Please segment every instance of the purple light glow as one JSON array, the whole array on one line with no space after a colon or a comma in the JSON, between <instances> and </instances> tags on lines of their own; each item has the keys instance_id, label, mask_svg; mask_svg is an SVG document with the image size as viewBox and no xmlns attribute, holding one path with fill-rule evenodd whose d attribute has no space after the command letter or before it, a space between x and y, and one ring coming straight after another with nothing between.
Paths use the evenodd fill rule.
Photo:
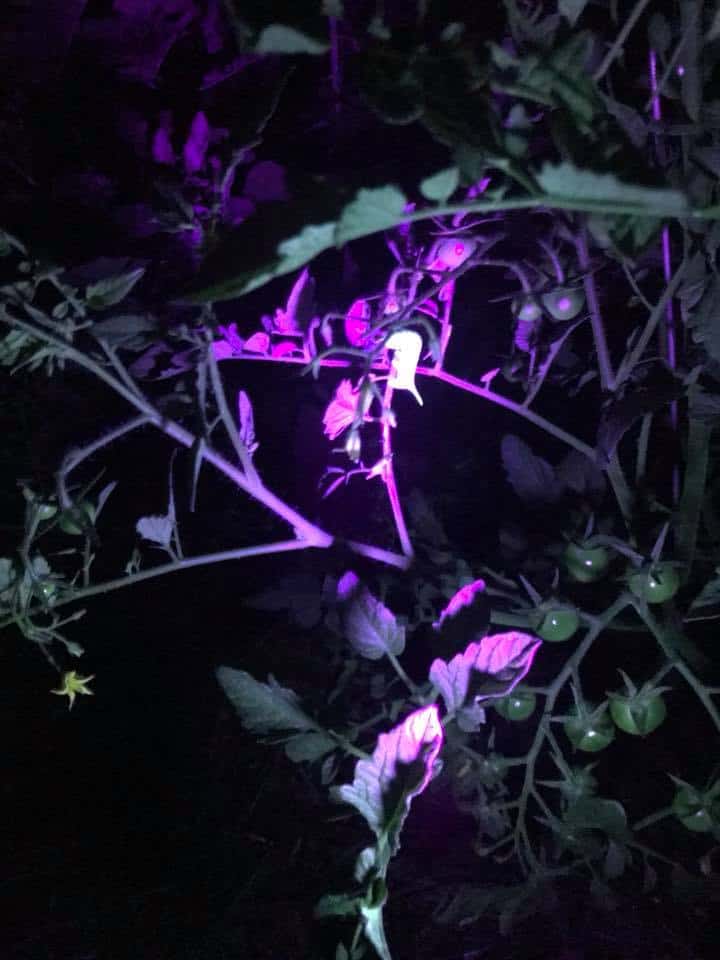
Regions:
<instances>
[{"instance_id":1,"label":"purple light glow","mask_svg":"<svg viewBox=\"0 0 720 960\"><path fill-rule=\"evenodd\" d=\"M381 733L371 757L356 764L353 783L337 787L337 795L360 810L375 834L379 836L386 830L388 816L395 818L399 792L405 808L402 820L407 813L411 799L423 791L432 777L434 764L443 743L443 733L436 705L432 704L411 714L399 725L387 733ZM406 769L417 762L422 762L422 771ZM394 823L396 836L402 821Z\"/></svg>"},{"instance_id":2,"label":"purple light glow","mask_svg":"<svg viewBox=\"0 0 720 960\"><path fill-rule=\"evenodd\" d=\"M570 309L572 305L572 302L570 298L566 296L564 296L557 300L556 307L560 311L566 311Z\"/></svg>"},{"instance_id":3,"label":"purple light glow","mask_svg":"<svg viewBox=\"0 0 720 960\"><path fill-rule=\"evenodd\" d=\"M446 618L454 617L460 610L471 605L477 594L485 591L486 584L482 579L478 579L473 582L462 587L455 593L446 606L441 612L439 620L433 624L434 629L439 630Z\"/></svg>"},{"instance_id":4,"label":"purple light glow","mask_svg":"<svg viewBox=\"0 0 720 960\"><path fill-rule=\"evenodd\" d=\"M353 388L352 383L349 379L343 379L337 387L334 398L330 402L323 417L324 431L330 440L334 440L350 426L356 418L359 398L359 392ZM372 398L368 397L368 401Z\"/></svg>"},{"instance_id":5,"label":"purple light glow","mask_svg":"<svg viewBox=\"0 0 720 960\"><path fill-rule=\"evenodd\" d=\"M365 344L365 342L370 326L369 322L371 314L370 306L365 299L358 299L352 303L345 317L344 326L345 334L348 341L354 347L362 348Z\"/></svg>"},{"instance_id":6,"label":"purple light glow","mask_svg":"<svg viewBox=\"0 0 720 960\"><path fill-rule=\"evenodd\" d=\"M528 672L541 642L538 638L521 632L512 631L507 633L484 637L478 642L471 642L463 653L456 655L448 663L438 658L432 664L429 676L431 681L440 691L449 713L455 713L463 707L468 696L472 672L476 672L494 680L496 685L490 685L474 698L476 702L505 696L517 685Z\"/></svg>"}]
</instances>

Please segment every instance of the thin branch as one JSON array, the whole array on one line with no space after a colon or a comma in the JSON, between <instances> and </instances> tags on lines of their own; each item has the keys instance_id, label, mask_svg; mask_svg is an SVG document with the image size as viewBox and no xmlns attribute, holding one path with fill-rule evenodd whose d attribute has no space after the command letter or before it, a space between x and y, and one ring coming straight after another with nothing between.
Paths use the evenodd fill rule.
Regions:
<instances>
[{"instance_id":1,"label":"thin branch","mask_svg":"<svg viewBox=\"0 0 720 960\"><path fill-rule=\"evenodd\" d=\"M398 493L393 466L391 427L389 419L386 415L382 423L382 453L384 461L382 472L382 478L386 486L396 529L403 553L409 558L414 557L414 552L405 521ZM388 379L383 399L383 410L388 411L391 405L393 394L393 388Z\"/></svg>"},{"instance_id":2,"label":"thin branch","mask_svg":"<svg viewBox=\"0 0 720 960\"><path fill-rule=\"evenodd\" d=\"M629 16L600 64L593 75L593 80L596 84L601 80L613 62L622 51L624 44L635 25L647 6L650 0L637 0L635 5Z\"/></svg>"},{"instance_id":3,"label":"thin branch","mask_svg":"<svg viewBox=\"0 0 720 960\"><path fill-rule=\"evenodd\" d=\"M596 286L593 272L590 268L590 260L588 248L586 226L582 225L576 236L575 243L580 269L584 276L584 289L589 310L593 336L595 346L602 389L607 392L615 389L615 383Z\"/></svg>"},{"instance_id":4,"label":"thin branch","mask_svg":"<svg viewBox=\"0 0 720 960\"><path fill-rule=\"evenodd\" d=\"M56 475L56 480L58 491L58 498L61 506L66 507L71 503L66 486L67 477L78 465L104 447L110 445L123 436L144 425L150 423L150 418L143 413L121 424L112 430L105 433L95 440L80 448L71 449L65 456Z\"/></svg>"}]
</instances>

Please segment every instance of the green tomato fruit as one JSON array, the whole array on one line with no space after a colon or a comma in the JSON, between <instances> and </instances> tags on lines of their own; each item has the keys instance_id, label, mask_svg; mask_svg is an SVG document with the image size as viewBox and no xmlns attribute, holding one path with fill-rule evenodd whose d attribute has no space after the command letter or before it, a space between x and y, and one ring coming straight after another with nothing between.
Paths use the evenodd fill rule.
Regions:
<instances>
[{"instance_id":1,"label":"green tomato fruit","mask_svg":"<svg viewBox=\"0 0 720 960\"><path fill-rule=\"evenodd\" d=\"M540 307L534 298L530 297L522 297L514 300L511 307L514 317L519 320L525 322L531 322L536 320L540 317L542 312Z\"/></svg>"},{"instance_id":2,"label":"green tomato fruit","mask_svg":"<svg viewBox=\"0 0 720 960\"><path fill-rule=\"evenodd\" d=\"M650 604L661 603L673 597L679 588L680 578L677 569L673 565L665 563L658 563L632 573L629 577L629 588L634 595Z\"/></svg>"},{"instance_id":3,"label":"green tomato fruit","mask_svg":"<svg viewBox=\"0 0 720 960\"><path fill-rule=\"evenodd\" d=\"M52 504L43 503L39 505L37 514L40 521L46 521L53 518L57 512L57 507Z\"/></svg>"},{"instance_id":4,"label":"green tomato fruit","mask_svg":"<svg viewBox=\"0 0 720 960\"><path fill-rule=\"evenodd\" d=\"M512 721L522 721L527 719L535 711L536 705L536 697L534 693L527 691L519 690L515 690L507 696L494 701L495 709L506 719Z\"/></svg>"},{"instance_id":5,"label":"green tomato fruit","mask_svg":"<svg viewBox=\"0 0 720 960\"><path fill-rule=\"evenodd\" d=\"M614 727L608 715L604 712L599 718L583 717L573 717L565 721L564 728L567 737L575 748L588 752L597 752L607 747L614 738Z\"/></svg>"},{"instance_id":6,"label":"green tomato fruit","mask_svg":"<svg viewBox=\"0 0 720 960\"><path fill-rule=\"evenodd\" d=\"M580 621L577 611L573 608L558 607L547 611L536 629L537 634L544 640L551 642L562 642L568 640L577 631Z\"/></svg>"},{"instance_id":7,"label":"green tomato fruit","mask_svg":"<svg viewBox=\"0 0 720 960\"><path fill-rule=\"evenodd\" d=\"M604 575L610 563L610 556L608 550L604 547L590 547L583 544L572 542L567 545L564 555L564 563L570 577L578 582L587 583L595 581Z\"/></svg>"},{"instance_id":8,"label":"green tomato fruit","mask_svg":"<svg viewBox=\"0 0 720 960\"><path fill-rule=\"evenodd\" d=\"M676 792L672 805L673 812L685 828L694 832L705 833L710 832L720 822L720 803L707 800L702 794L690 787L682 787Z\"/></svg>"},{"instance_id":9,"label":"green tomato fruit","mask_svg":"<svg viewBox=\"0 0 720 960\"><path fill-rule=\"evenodd\" d=\"M659 693L648 697L641 696L633 697L610 696L610 714L616 726L628 734L640 736L645 736L659 727L665 719L667 711L663 697Z\"/></svg>"},{"instance_id":10,"label":"green tomato fruit","mask_svg":"<svg viewBox=\"0 0 720 960\"><path fill-rule=\"evenodd\" d=\"M571 319L579 314L585 302L584 291L579 287L559 287L542 295L542 302L544 307L555 320L562 321Z\"/></svg>"},{"instance_id":11,"label":"green tomato fruit","mask_svg":"<svg viewBox=\"0 0 720 960\"><path fill-rule=\"evenodd\" d=\"M83 533L81 516L84 516L90 524L93 524L95 517L95 510L92 504L88 500L83 500L75 506L65 511L60 515L58 523L60 528L66 533L72 535L82 535Z\"/></svg>"}]
</instances>

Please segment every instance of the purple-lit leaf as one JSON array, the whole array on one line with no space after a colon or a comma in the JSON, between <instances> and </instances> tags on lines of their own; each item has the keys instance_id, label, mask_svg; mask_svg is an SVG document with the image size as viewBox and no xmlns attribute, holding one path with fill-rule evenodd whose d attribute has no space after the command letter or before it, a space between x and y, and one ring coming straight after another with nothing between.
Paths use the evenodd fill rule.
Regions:
<instances>
[{"instance_id":1,"label":"purple-lit leaf","mask_svg":"<svg viewBox=\"0 0 720 960\"><path fill-rule=\"evenodd\" d=\"M405 627L399 626L393 613L371 594L369 590L364 586L354 591L345 614L344 625L346 636L353 648L362 656L373 660L380 659L389 652L397 656L402 654L405 644Z\"/></svg>"},{"instance_id":2,"label":"purple-lit leaf","mask_svg":"<svg viewBox=\"0 0 720 960\"><path fill-rule=\"evenodd\" d=\"M279 164L272 161L260 161L249 169L243 188L244 195L259 203L287 200L289 195L286 180L285 168Z\"/></svg>"},{"instance_id":3,"label":"purple-lit leaf","mask_svg":"<svg viewBox=\"0 0 720 960\"><path fill-rule=\"evenodd\" d=\"M271 349L271 356L276 357L283 357L295 354L302 355L302 349L296 342L290 341L281 341L281 342L274 344Z\"/></svg>"},{"instance_id":4,"label":"purple-lit leaf","mask_svg":"<svg viewBox=\"0 0 720 960\"><path fill-rule=\"evenodd\" d=\"M88 308L95 310L101 310L115 305L123 300L129 293L145 272L144 268L137 268L126 273L106 278L87 286L85 296Z\"/></svg>"},{"instance_id":5,"label":"purple-lit leaf","mask_svg":"<svg viewBox=\"0 0 720 960\"><path fill-rule=\"evenodd\" d=\"M192 120L188 136L183 148L183 156L186 173L190 175L200 170L205 165L205 155L209 144L210 128L206 116L202 111L198 111Z\"/></svg>"},{"instance_id":6,"label":"purple-lit leaf","mask_svg":"<svg viewBox=\"0 0 720 960\"><path fill-rule=\"evenodd\" d=\"M336 798L354 806L364 818L377 838L385 841L392 856L399 847L399 836L413 798L422 792L432 776L434 763L441 748L443 736L436 705L431 705L414 712L390 732L380 734L371 758L356 763L353 783L334 788L333 794Z\"/></svg>"},{"instance_id":7,"label":"purple-lit leaf","mask_svg":"<svg viewBox=\"0 0 720 960\"><path fill-rule=\"evenodd\" d=\"M157 322L150 314L140 315L126 315L122 314L92 324L90 331L98 340L102 340L112 347L121 345L129 349L136 349L145 345L148 339L148 334L157 328Z\"/></svg>"},{"instance_id":8,"label":"purple-lit leaf","mask_svg":"<svg viewBox=\"0 0 720 960\"><path fill-rule=\"evenodd\" d=\"M490 621L490 605L485 593L485 583L479 579L466 584L454 593L438 619L433 625L435 629L440 632L444 643L456 649L465 646L470 641L484 636Z\"/></svg>"},{"instance_id":9,"label":"purple-lit leaf","mask_svg":"<svg viewBox=\"0 0 720 960\"><path fill-rule=\"evenodd\" d=\"M141 517L136 524L136 530L139 535L145 539L165 548L169 546L172 536L174 526L172 517L168 515L163 516L155 515L151 516Z\"/></svg>"},{"instance_id":10,"label":"purple-lit leaf","mask_svg":"<svg viewBox=\"0 0 720 960\"><path fill-rule=\"evenodd\" d=\"M425 198L431 201L442 203L446 201L454 193L458 186L459 182L459 171L457 167L449 167L423 180L420 184L420 191Z\"/></svg>"},{"instance_id":11,"label":"purple-lit leaf","mask_svg":"<svg viewBox=\"0 0 720 960\"><path fill-rule=\"evenodd\" d=\"M240 427L239 432L241 440L251 456L257 449L259 444L255 441L254 420L253 411L251 402L246 392L241 390L238 394L238 415Z\"/></svg>"},{"instance_id":12,"label":"purple-lit leaf","mask_svg":"<svg viewBox=\"0 0 720 960\"><path fill-rule=\"evenodd\" d=\"M393 227L402 220L407 199L396 186L389 185L382 187L359 190L354 200L344 208L335 232L335 241L338 246L351 240Z\"/></svg>"},{"instance_id":13,"label":"purple-lit leaf","mask_svg":"<svg viewBox=\"0 0 720 960\"><path fill-rule=\"evenodd\" d=\"M307 54L318 55L326 53L328 49L328 45L290 26L283 24L272 24L262 29L255 48L258 53L285 54Z\"/></svg>"},{"instance_id":14,"label":"purple-lit leaf","mask_svg":"<svg viewBox=\"0 0 720 960\"><path fill-rule=\"evenodd\" d=\"M280 333L299 333L305 331L312 320L314 309L314 303L315 281L307 267L300 274L293 286L285 310L279 309L275 313L274 326Z\"/></svg>"},{"instance_id":15,"label":"purple-lit leaf","mask_svg":"<svg viewBox=\"0 0 720 960\"><path fill-rule=\"evenodd\" d=\"M535 636L513 631L484 637L479 641L471 642L464 652L455 656L448 662L438 658L432 663L429 678L441 693L448 713L454 714L463 707L468 699L481 703L486 699L503 697L509 693L529 671L535 654L541 643Z\"/></svg>"},{"instance_id":16,"label":"purple-lit leaf","mask_svg":"<svg viewBox=\"0 0 720 960\"><path fill-rule=\"evenodd\" d=\"M345 334L348 341L352 346L361 348L365 346L368 332L370 328L371 309L368 303L365 299L357 299L351 305L345 316L344 327Z\"/></svg>"},{"instance_id":17,"label":"purple-lit leaf","mask_svg":"<svg viewBox=\"0 0 720 960\"><path fill-rule=\"evenodd\" d=\"M350 426L358 415L358 404L361 392L353 388L352 383L349 379L344 379L340 383L323 416L324 432L330 440L334 440Z\"/></svg>"},{"instance_id":18,"label":"purple-lit leaf","mask_svg":"<svg viewBox=\"0 0 720 960\"><path fill-rule=\"evenodd\" d=\"M270 338L266 333L258 331L250 336L244 343L244 350L250 352L268 354L270 343Z\"/></svg>"},{"instance_id":19,"label":"purple-lit leaf","mask_svg":"<svg viewBox=\"0 0 720 960\"><path fill-rule=\"evenodd\" d=\"M528 445L520 437L510 434L503 437L501 445L501 454L504 467L511 485L520 499L528 504L550 504L558 501L562 493L562 486L558 481L553 468L545 459L534 454Z\"/></svg>"},{"instance_id":20,"label":"purple-lit leaf","mask_svg":"<svg viewBox=\"0 0 720 960\"><path fill-rule=\"evenodd\" d=\"M314 721L300 708L298 696L291 690L280 686L270 674L267 685L257 681L247 672L223 666L217 669L216 674L219 682L228 698L238 713L244 727L251 732L262 734L280 731L307 731L315 729Z\"/></svg>"},{"instance_id":21,"label":"purple-lit leaf","mask_svg":"<svg viewBox=\"0 0 720 960\"><path fill-rule=\"evenodd\" d=\"M287 741L285 745L285 753L292 762L313 762L323 757L338 746L336 742L328 735L321 731L311 731L305 733L301 733Z\"/></svg>"}]
</instances>

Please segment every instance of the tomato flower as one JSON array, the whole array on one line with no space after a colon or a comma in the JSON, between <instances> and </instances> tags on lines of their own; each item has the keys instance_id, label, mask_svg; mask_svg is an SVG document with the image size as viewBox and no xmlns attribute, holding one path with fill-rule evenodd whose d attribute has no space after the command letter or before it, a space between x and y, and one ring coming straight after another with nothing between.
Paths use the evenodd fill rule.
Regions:
<instances>
[{"instance_id":1,"label":"tomato flower","mask_svg":"<svg viewBox=\"0 0 720 960\"><path fill-rule=\"evenodd\" d=\"M69 700L68 709L72 709L77 694L88 695L93 695L93 692L87 687L87 683L94 679L94 675L83 677L78 676L77 672L73 670L63 673L62 678L62 685L60 689L51 691L54 695L67 696Z\"/></svg>"},{"instance_id":2,"label":"tomato flower","mask_svg":"<svg viewBox=\"0 0 720 960\"><path fill-rule=\"evenodd\" d=\"M323 419L324 433L333 441L350 426L356 418L358 413L358 404L360 400L360 391L354 388L349 379L343 379L337 387L334 397L326 409ZM372 399L368 391L364 399L362 414L364 415Z\"/></svg>"}]
</instances>

